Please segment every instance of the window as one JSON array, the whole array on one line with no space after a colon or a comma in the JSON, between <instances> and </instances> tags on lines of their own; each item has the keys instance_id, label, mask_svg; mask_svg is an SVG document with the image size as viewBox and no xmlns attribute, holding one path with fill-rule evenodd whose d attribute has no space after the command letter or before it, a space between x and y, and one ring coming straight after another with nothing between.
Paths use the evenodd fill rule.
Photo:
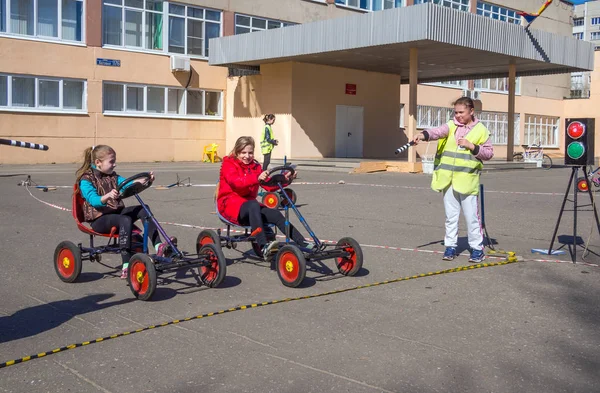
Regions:
<instances>
[{"instance_id":1,"label":"window","mask_svg":"<svg viewBox=\"0 0 600 393\"><path fill-rule=\"evenodd\" d=\"M469 0L415 0L414 3L415 4L431 3L438 4L455 9L463 11L469 11Z\"/></svg>"},{"instance_id":2,"label":"window","mask_svg":"<svg viewBox=\"0 0 600 393\"><path fill-rule=\"evenodd\" d=\"M296 24L295 23L283 22L281 21L255 17L244 15L236 14L235 19L235 34L242 34L250 32L260 31L269 29L273 29L287 26Z\"/></svg>"},{"instance_id":3,"label":"window","mask_svg":"<svg viewBox=\"0 0 600 393\"><path fill-rule=\"evenodd\" d=\"M0 74L0 110L17 111L52 112L86 112L85 98L86 90L86 82L82 80L78 80L31 76L27 75L14 75Z\"/></svg>"},{"instance_id":4,"label":"window","mask_svg":"<svg viewBox=\"0 0 600 393\"><path fill-rule=\"evenodd\" d=\"M0 0L0 32L5 32L6 30L6 14L7 16L6 9L6 0Z\"/></svg>"},{"instance_id":5,"label":"window","mask_svg":"<svg viewBox=\"0 0 600 393\"><path fill-rule=\"evenodd\" d=\"M210 38L219 37L221 33L221 12L217 11L169 3L169 32L168 36L169 52L201 56L208 57L208 44Z\"/></svg>"},{"instance_id":6,"label":"window","mask_svg":"<svg viewBox=\"0 0 600 393\"><path fill-rule=\"evenodd\" d=\"M526 144L529 145L540 143L544 147L558 147L559 118L540 115L525 114L525 134Z\"/></svg>"},{"instance_id":7,"label":"window","mask_svg":"<svg viewBox=\"0 0 600 393\"><path fill-rule=\"evenodd\" d=\"M508 145L508 113L502 112L488 112L485 111L474 114L480 121L490 132L490 140L493 145ZM514 145L520 145L519 137L520 119L520 114L515 113L514 126Z\"/></svg>"},{"instance_id":8,"label":"window","mask_svg":"<svg viewBox=\"0 0 600 393\"><path fill-rule=\"evenodd\" d=\"M402 0L335 0L335 3L349 7L361 9L367 11L377 11L385 9L397 8L402 6L403 2Z\"/></svg>"},{"instance_id":9,"label":"window","mask_svg":"<svg viewBox=\"0 0 600 393\"><path fill-rule=\"evenodd\" d=\"M144 112L144 86L135 86L127 85L126 88L126 111L131 112Z\"/></svg>"},{"instance_id":10,"label":"window","mask_svg":"<svg viewBox=\"0 0 600 393\"><path fill-rule=\"evenodd\" d=\"M596 25L600 24L600 17L595 17L591 18L591 25Z\"/></svg>"},{"instance_id":11,"label":"window","mask_svg":"<svg viewBox=\"0 0 600 393\"><path fill-rule=\"evenodd\" d=\"M583 32L579 32L581 33L573 33L573 37L579 40L583 40Z\"/></svg>"},{"instance_id":12,"label":"window","mask_svg":"<svg viewBox=\"0 0 600 393\"><path fill-rule=\"evenodd\" d=\"M571 77L570 98L590 98L590 81L591 75L582 73L572 73Z\"/></svg>"},{"instance_id":13,"label":"window","mask_svg":"<svg viewBox=\"0 0 600 393\"><path fill-rule=\"evenodd\" d=\"M431 128L440 126L446 123L453 118L454 112L454 108L437 107L431 106L417 105L417 128Z\"/></svg>"},{"instance_id":14,"label":"window","mask_svg":"<svg viewBox=\"0 0 600 393\"><path fill-rule=\"evenodd\" d=\"M575 73L571 74L571 90L579 90L583 89L583 85L584 75L581 73Z\"/></svg>"},{"instance_id":15,"label":"window","mask_svg":"<svg viewBox=\"0 0 600 393\"><path fill-rule=\"evenodd\" d=\"M573 21L573 26L583 26L584 24L584 18L582 17L578 17L580 18L574 18Z\"/></svg>"},{"instance_id":16,"label":"window","mask_svg":"<svg viewBox=\"0 0 600 393\"><path fill-rule=\"evenodd\" d=\"M510 23L517 24L521 24L521 18L516 11L491 4L483 2L477 1L477 14L494 19Z\"/></svg>"},{"instance_id":17,"label":"window","mask_svg":"<svg viewBox=\"0 0 600 393\"><path fill-rule=\"evenodd\" d=\"M163 0L104 0L103 11L103 41L104 45L111 45L153 50L163 50L163 35L162 31L163 23Z\"/></svg>"},{"instance_id":18,"label":"window","mask_svg":"<svg viewBox=\"0 0 600 393\"><path fill-rule=\"evenodd\" d=\"M0 32L15 35L37 37L45 39L65 41L82 42L83 30L83 0L0 0Z\"/></svg>"},{"instance_id":19,"label":"window","mask_svg":"<svg viewBox=\"0 0 600 393\"><path fill-rule=\"evenodd\" d=\"M438 82L426 83L424 84L439 86L448 87L467 88L467 81L465 80L460 80L456 81L446 81Z\"/></svg>"},{"instance_id":20,"label":"window","mask_svg":"<svg viewBox=\"0 0 600 393\"><path fill-rule=\"evenodd\" d=\"M11 91L12 95L12 105L15 107L27 107L31 108L35 107L35 78L29 77L21 77L14 76L12 79L12 87Z\"/></svg>"},{"instance_id":21,"label":"window","mask_svg":"<svg viewBox=\"0 0 600 393\"><path fill-rule=\"evenodd\" d=\"M221 11L207 9L171 3L161 0L104 0L102 21L103 44L109 46L118 46L135 49L183 54L202 57L208 57L208 45L209 39L221 36Z\"/></svg>"},{"instance_id":22,"label":"window","mask_svg":"<svg viewBox=\"0 0 600 393\"><path fill-rule=\"evenodd\" d=\"M59 81L53 80L46 80L40 79L38 85L38 104L40 108L48 107L51 108L59 108Z\"/></svg>"},{"instance_id":23,"label":"window","mask_svg":"<svg viewBox=\"0 0 600 393\"><path fill-rule=\"evenodd\" d=\"M8 76L4 75L0 75L0 107L4 107L8 106L8 81L7 83Z\"/></svg>"},{"instance_id":24,"label":"window","mask_svg":"<svg viewBox=\"0 0 600 393\"><path fill-rule=\"evenodd\" d=\"M150 86L108 82L103 84L103 103L104 113L113 114L127 114L152 117L222 118L222 92L197 89L188 89L158 86Z\"/></svg>"},{"instance_id":25,"label":"window","mask_svg":"<svg viewBox=\"0 0 600 393\"><path fill-rule=\"evenodd\" d=\"M591 32L590 37L591 40L600 40L600 31L595 31L597 32Z\"/></svg>"},{"instance_id":26,"label":"window","mask_svg":"<svg viewBox=\"0 0 600 393\"><path fill-rule=\"evenodd\" d=\"M161 87L147 87L147 101L148 99L147 108L148 113L165 113L165 89Z\"/></svg>"},{"instance_id":27,"label":"window","mask_svg":"<svg viewBox=\"0 0 600 393\"><path fill-rule=\"evenodd\" d=\"M475 80L474 83L474 88L476 89L488 91L493 92L508 92L509 88L508 78L489 78L491 79ZM518 76L515 80L515 93L520 95L520 79Z\"/></svg>"}]
</instances>

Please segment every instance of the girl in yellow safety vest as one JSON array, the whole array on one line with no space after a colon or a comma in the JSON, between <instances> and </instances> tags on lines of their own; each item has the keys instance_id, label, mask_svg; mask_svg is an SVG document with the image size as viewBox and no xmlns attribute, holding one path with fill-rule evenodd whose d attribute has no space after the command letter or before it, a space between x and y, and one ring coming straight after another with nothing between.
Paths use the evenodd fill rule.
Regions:
<instances>
[{"instance_id":1,"label":"girl in yellow safety vest","mask_svg":"<svg viewBox=\"0 0 600 393\"><path fill-rule=\"evenodd\" d=\"M474 115L474 105L473 100L467 97L460 97L454 104L455 117L447 123L439 127L423 131L414 137L414 142L438 140L438 143L431 186L435 191L442 192L446 216L444 245L446 247L443 260L453 260L457 255L458 225L461 208L467 224L469 245L471 249L470 262L479 263L485 259L483 248L483 235L480 221L478 200L480 171L484 168L482 161L490 160L494 153L489 131Z\"/></svg>"},{"instance_id":2,"label":"girl in yellow safety vest","mask_svg":"<svg viewBox=\"0 0 600 393\"><path fill-rule=\"evenodd\" d=\"M262 168L264 171L268 170L268 166L270 162L271 154L274 147L278 145L278 141L274 137L272 126L275 121L275 115L271 114L267 114L263 119L265 125L262 132L260 146L261 144L261 152L264 156L264 160Z\"/></svg>"}]
</instances>

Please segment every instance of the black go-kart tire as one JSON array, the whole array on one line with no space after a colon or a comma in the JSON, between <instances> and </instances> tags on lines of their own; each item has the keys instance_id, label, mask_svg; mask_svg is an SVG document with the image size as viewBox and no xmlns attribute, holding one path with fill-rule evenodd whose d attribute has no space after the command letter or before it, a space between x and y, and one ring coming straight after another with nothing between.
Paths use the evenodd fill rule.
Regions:
<instances>
[{"instance_id":1,"label":"black go-kart tire","mask_svg":"<svg viewBox=\"0 0 600 393\"><path fill-rule=\"evenodd\" d=\"M338 241L336 248L342 248L350 254L348 257L339 257L335 259L336 265L340 273L347 276L354 276L362 268L363 260L363 255L362 250L358 242L352 238L348 237L344 237Z\"/></svg>"},{"instance_id":2,"label":"black go-kart tire","mask_svg":"<svg viewBox=\"0 0 600 393\"><path fill-rule=\"evenodd\" d=\"M154 262L150 256L142 253L137 253L132 256L129 262L127 280L131 291L137 299L145 301L151 299L156 289L157 283L157 277Z\"/></svg>"},{"instance_id":3,"label":"black go-kart tire","mask_svg":"<svg viewBox=\"0 0 600 393\"><path fill-rule=\"evenodd\" d=\"M206 229L207 230L202 230L199 234L197 238L196 245L196 252L199 253L203 245L208 244L213 244L221 250L221 240L219 235L215 231Z\"/></svg>"},{"instance_id":4,"label":"black go-kart tire","mask_svg":"<svg viewBox=\"0 0 600 393\"><path fill-rule=\"evenodd\" d=\"M220 246L211 243L207 243L202 246L198 252L198 257L204 257L208 259L208 264L199 267L198 269L200 278L204 285L210 288L214 288L221 284L226 275L226 271L227 267L226 263L226 259Z\"/></svg>"},{"instance_id":5,"label":"black go-kart tire","mask_svg":"<svg viewBox=\"0 0 600 393\"><path fill-rule=\"evenodd\" d=\"M295 206L297 199L297 195L293 189L289 188L285 188L284 190ZM288 202L284 195L280 196L280 204L283 208L284 207L288 204Z\"/></svg>"},{"instance_id":6,"label":"black go-kart tire","mask_svg":"<svg viewBox=\"0 0 600 393\"><path fill-rule=\"evenodd\" d=\"M271 209L276 209L280 206L281 198L278 193L274 192L268 192L263 195L262 199L262 203L267 207Z\"/></svg>"},{"instance_id":7,"label":"black go-kart tire","mask_svg":"<svg viewBox=\"0 0 600 393\"><path fill-rule=\"evenodd\" d=\"M62 241L56 248L54 254L54 268L59 278L64 282L71 283L77 280L82 270L82 258L80 249L73 243L69 241Z\"/></svg>"},{"instance_id":8,"label":"black go-kart tire","mask_svg":"<svg viewBox=\"0 0 600 393\"><path fill-rule=\"evenodd\" d=\"M576 184L578 192L588 192L590 185L589 181L588 181L583 177L579 177Z\"/></svg>"},{"instance_id":9,"label":"black go-kart tire","mask_svg":"<svg viewBox=\"0 0 600 393\"><path fill-rule=\"evenodd\" d=\"M303 254L299 248L293 245L285 245L279 249L275 259L277 272L281 282L286 286L294 288L300 285L306 275L306 260Z\"/></svg>"}]
</instances>

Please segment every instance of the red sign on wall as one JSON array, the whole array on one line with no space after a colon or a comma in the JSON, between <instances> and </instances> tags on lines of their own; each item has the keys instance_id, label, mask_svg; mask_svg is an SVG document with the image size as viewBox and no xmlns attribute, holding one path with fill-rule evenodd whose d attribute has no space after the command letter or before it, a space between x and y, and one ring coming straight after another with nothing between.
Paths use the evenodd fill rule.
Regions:
<instances>
[{"instance_id":1,"label":"red sign on wall","mask_svg":"<svg viewBox=\"0 0 600 393\"><path fill-rule=\"evenodd\" d=\"M357 88L356 84L346 84L345 93L345 94L350 95L356 95L357 89Z\"/></svg>"}]
</instances>

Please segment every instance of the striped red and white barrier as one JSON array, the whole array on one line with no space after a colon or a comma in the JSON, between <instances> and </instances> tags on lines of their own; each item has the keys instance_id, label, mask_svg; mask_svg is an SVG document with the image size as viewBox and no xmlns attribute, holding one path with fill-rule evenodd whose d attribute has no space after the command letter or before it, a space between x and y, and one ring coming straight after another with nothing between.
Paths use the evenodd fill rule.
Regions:
<instances>
[{"instance_id":1,"label":"striped red and white barrier","mask_svg":"<svg viewBox=\"0 0 600 393\"><path fill-rule=\"evenodd\" d=\"M397 251L412 252L435 254L443 254L442 251L413 248L390 246L380 245L360 244L363 248L369 248L391 250ZM203 229L216 230L226 230L226 228L207 227L196 225L161 221L160 224L187 228L205 230ZM571 264L574 262L555 259L529 259L525 258L520 260L524 262L562 263ZM72 210L42 200L34 196L27 186L28 193L38 201L48 206L69 212ZM581 261L576 261L575 264L584 266L595 267L600 267L600 265ZM488 255L487 258L499 259L501 260L506 258L503 256ZM336 244L337 242L330 240L321 240L323 243ZM243 230L232 229L231 232L238 233L244 233ZM278 237L284 238L283 234ZM460 254L463 255L468 256L468 254ZM305 239L310 241L312 239Z\"/></svg>"}]
</instances>

